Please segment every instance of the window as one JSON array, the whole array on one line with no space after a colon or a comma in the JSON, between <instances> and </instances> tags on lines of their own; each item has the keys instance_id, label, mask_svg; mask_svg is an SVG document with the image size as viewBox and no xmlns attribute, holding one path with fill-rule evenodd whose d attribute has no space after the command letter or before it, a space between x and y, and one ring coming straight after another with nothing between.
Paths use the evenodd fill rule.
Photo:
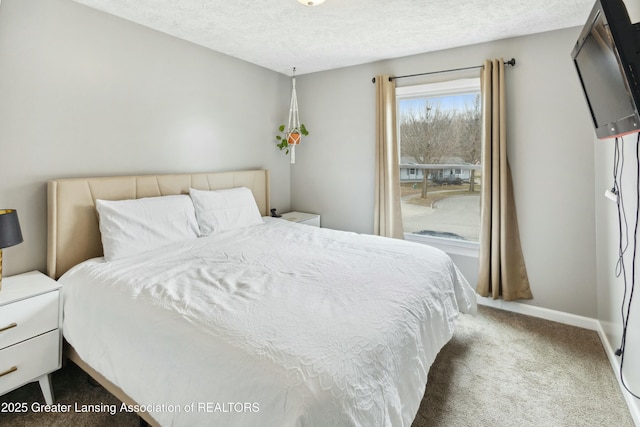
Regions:
<instances>
[{"instance_id":1,"label":"window","mask_svg":"<svg viewBox=\"0 0 640 427\"><path fill-rule=\"evenodd\" d=\"M479 240L480 218L481 132L480 79L474 78L424 85L396 88L400 160L400 172L402 195L402 212L405 236L407 240L429 241L447 239L449 243L460 242L462 246L468 243L474 248Z\"/></svg>"}]
</instances>

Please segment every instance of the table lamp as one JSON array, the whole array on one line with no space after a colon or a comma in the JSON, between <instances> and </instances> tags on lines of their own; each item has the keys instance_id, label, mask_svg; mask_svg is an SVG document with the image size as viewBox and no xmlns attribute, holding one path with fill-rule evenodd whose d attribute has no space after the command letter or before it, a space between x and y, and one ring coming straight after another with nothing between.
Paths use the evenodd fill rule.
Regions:
<instances>
[{"instance_id":1,"label":"table lamp","mask_svg":"<svg viewBox=\"0 0 640 427\"><path fill-rule=\"evenodd\" d=\"M10 209L1 209L0 212L0 290L2 283L2 249L16 245L23 242L23 239L16 210Z\"/></svg>"}]
</instances>

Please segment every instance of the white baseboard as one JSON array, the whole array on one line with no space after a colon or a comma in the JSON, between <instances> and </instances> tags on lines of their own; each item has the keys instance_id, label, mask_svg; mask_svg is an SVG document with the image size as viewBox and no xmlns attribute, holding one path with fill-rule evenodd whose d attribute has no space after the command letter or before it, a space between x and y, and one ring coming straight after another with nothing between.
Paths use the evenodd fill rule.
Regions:
<instances>
[{"instance_id":1,"label":"white baseboard","mask_svg":"<svg viewBox=\"0 0 640 427\"><path fill-rule=\"evenodd\" d=\"M636 426L640 427L640 401L629 394L622 384L619 375L619 371L620 367L618 358L605 333L600 322L596 319L586 317L521 303L501 300L495 300L477 295L477 300L478 304L527 315L587 329L596 331L602 343L623 395L633 420Z\"/></svg>"},{"instance_id":2,"label":"white baseboard","mask_svg":"<svg viewBox=\"0 0 640 427\"><path fill-rule=\"evenodd\" d=\"M477 303L481 305L488 306L504 310L532 316L586 329L597 331L599 327L599 322L595 319L535 306L516 302L500 300L502 299L495 300L477 295Z\"/></svg>"},{"instance_id":3,"label":"white baseboard","mask_svg":"<svg viewBox=\"0 0 640 427\"><path fill-rule=\"evenodd\" d=\"M640 401L632 396L624 387L621 381L619 373L620 371L620 365L618 356L615 355L615 351L603 329L601 323L597 321L598 327L597 331L615 375L634 422L636 426L640 426Z\"/></svg>"}]
</instances>

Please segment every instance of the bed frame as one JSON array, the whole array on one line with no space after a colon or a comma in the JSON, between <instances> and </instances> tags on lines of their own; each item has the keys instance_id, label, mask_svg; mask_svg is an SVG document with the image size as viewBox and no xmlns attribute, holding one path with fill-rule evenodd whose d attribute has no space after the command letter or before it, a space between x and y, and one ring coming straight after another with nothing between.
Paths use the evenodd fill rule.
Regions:
<instances>
[{"instance_id":1,"label":"bed frame","mask_svg":"<svg viewBox=\"0 0 640 427\"><path fill-rule=\"evenodd\" d=\"M103 255L99 226L95 206L95 199L120 200L183 194L188 194L189 188L204 190L212 190L242 187L250 188L255 198L260 212L265 217L269 211L269 173L265 170L248 170L212 173L148 175L57 179L48 181L48 231L47 254L47 274L56 280L73 266L83 261ZM132 405L136 403L124 391L104 377L80 358L75 349L65 342L64 355L80 367L121 401ZM158 424L147 412L137 413L143 420L152 425Z\"/></svg>"}]
</instances>

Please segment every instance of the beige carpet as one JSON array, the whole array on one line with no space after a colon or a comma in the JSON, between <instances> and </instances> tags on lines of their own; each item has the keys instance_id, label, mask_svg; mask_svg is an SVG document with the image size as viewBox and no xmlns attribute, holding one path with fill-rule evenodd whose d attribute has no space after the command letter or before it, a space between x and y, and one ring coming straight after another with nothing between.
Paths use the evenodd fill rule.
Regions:
<instances>
[{"instance_id":1,"label":"beige carpet","mask_svg":"<svg viewBox=\"0 0 640 427\"><path fill-rule=\"evenodd\" d=\"M632 427L633 423L601 344L595 332L480 306L478 317L461 316L453 339L441 351L430 372L426 393L413 427L452 426L458 427L471 426L601 426ZM35 413L30 410L26 413L0 412L0 426L138 426L137 416L125 413L79 413L53 414ZM52 377L57 401L66 404L119 404L103 388L90 385L85 375L74 364L70 363ZM0 411L4 402L26 402L29 407L35 402L44 402L37 383L31 383L0 398Z\"/></svg>"},{"instance_id":2,"label":"beige carpet","mask_svg":"<svg viewBox=\"0 0 640 427\"><path fill-rule=\"evenodd\" d=\"M413 427L457 426L555 426L634 426L615 376L596 332L522 315L480 306L478 317L461 316L454 337L440 352L430 372L425 395Z\"/></svg>"}]
</instances>

